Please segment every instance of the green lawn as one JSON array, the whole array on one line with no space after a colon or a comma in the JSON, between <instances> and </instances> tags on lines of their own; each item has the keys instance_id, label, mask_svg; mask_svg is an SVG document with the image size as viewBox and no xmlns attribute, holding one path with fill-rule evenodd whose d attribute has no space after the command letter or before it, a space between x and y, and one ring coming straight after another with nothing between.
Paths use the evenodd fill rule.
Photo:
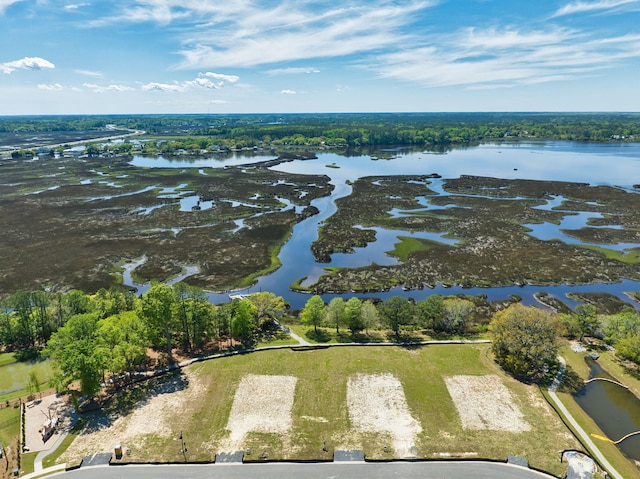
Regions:
<instances>
[{"instance_id":1,"label":"green lawn","mask_svg":"<svg viewBox=\"0 0 640 479\"><path fill-rule=\"evenodd\" d=\"M62 455L79 434L86 423L86 420L80 419L68 434L59 446L55 451L44 458L42 462L45 469L54 465L57 463L57 459Z\"/></svg>"},{"instance_id":2,"label":"green lawn","mask_svg":"<svg viewBox=\"0 0 640 479\"><path fill-rule=\"evenodd\" d=\"M0 353L0 367L6 365L16 362L15 353L11 352L13 353Z\"/></svg>"},{"instance_id":3,"label":"green lawn","mask_svg":"<svg viewBox=\"0 0 640 479\"><path fill-rule=\"evenodd\" d=\"M471 457L505 460L508 455L519 455L527 457L532 466L561 475L566 467L558 462L558 451L579 446L555 414L551 412L537 387L522 384L503 374L489 358L487 345L435 345L420 347L347 347L308 351L279 350L242 355L194 364L185 372L191 384L197 384L202 392L181 411L170 418L172 432L168 434L147 436L144 448L128 444L132 451L127 461L183 461L176 439L182 431L189 446L189 460L210 461L228 436L226 427L235 392L242 377L248 374L295 376L297 380L293 409L293 427L286 436L249 432L242 447L250 447L256 460L263 451L272 459L310 460L331 459L334 449L361 448L369 459L382 459L392 457L382 448L389 443L389 437L381 433L360 434L352 430L346 403L347 379L355 373L391 373L401 381L411 414L421 424L423 432L415 439L419 457L433 459L448 457ZM444 382L445 377L458 374L475 375L497 374L510 391L514 401L532 428L530 432L522 433L463 429L456 410ZM111 410L125 412L127 402L124 397L112 403Z\"/></svg>"},{"instance_id":4,"label":"green lawn","mask_svg":"<svg viewBox=\"0 0 640 479\"><path fill-rule=\"evenodd\" d=\"M3 445L7 445L17 437L20 431L20 424L19 420L20 414L20 408L4 407L0 409L0 441Z\"/></svg>"}]
</instances>

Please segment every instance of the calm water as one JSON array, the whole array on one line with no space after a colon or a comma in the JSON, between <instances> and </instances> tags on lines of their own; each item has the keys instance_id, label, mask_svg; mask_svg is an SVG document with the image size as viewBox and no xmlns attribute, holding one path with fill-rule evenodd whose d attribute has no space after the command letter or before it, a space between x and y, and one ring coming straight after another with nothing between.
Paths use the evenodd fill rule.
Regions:
<instances>
[{"instance_id":1,"label":"calm water","mask_svg":"<svg viewBox=\"0 0 640 479\"><path fill-rule=\"evenodd\" d=\"M351 193L351 188L347 183L364 176L417 175L437 173L444 178L456 178L462 175L486 176L510 179L553 180L615 186L631 191L633 184L640 183L640 144L586 144L566 142L489 144L456 150L443 154L424 152L397 153L392 159L373 159L368 156L346 157L331 153L319 153L315 160L298 160L277 165L274 170L294 173L327 175L335 187L331 196L314 200L312 204L318 208L321 213L297 224L290 239L279 254L282 265L276 272L263 277L247 292L270 291L282 296L295 307L302 307L309 297L303 294L290 292L288 286L302 277L313 283L328 266L350 267L367 266L373 262L380 264L394 264L397 260L385 254L399 241L398 236L417 236L451 243L456 241L442 237L441 233L413 233L406 231L376 230L377 241L357 250L355 254L334 254L331 263L316 263L311 254L310 245L317 237L318 225L336 211L335 200ZM609 285L591 285L572 287L564 285L548 287L536 286L464 289L460 287L446 288L438 285L435 289L404 292L399 288L383 293L374 293L367 295L384 298L399 294L421 299L431 294L487 294L490 299L501 299L513 294L522 296L524 304L534 304L533 294L542 290L562 298L573 307L576 303L564 298L567 292L607 291L628 301L624 291L640 291L640 282L627 280L621 283ZM274 159L270 156L235 156L227 159L172 160L135 157L131 164L148 167L197 168L202 175L209 169ZM581 241L559 232L561 228L578 228L584 225L594 213L585 212L578 215L567 215L560 226L547 223L540 225L530 225L532 235L544 240L558 238L577 245ZM449 195L442 188L442 180L432 180L428 187L441 195ZM211 300L215 302L228 301L228 295L211 293ZM540 208L551 208L561 204L563 198L555 198ZM432 208L428 197L419 199L423 209ZM640 245L625 244L606 246L620 250ZM391 210L389 214L401 214Z\"/></svg>"},{"instance_id":2,"label":"calm water","mask_svg":"<svg viewBox=\"0 0 640 479\"><path fill-rule=\"evenodd\" d=\"M38 379L41 384L49 380L53 374L50 360L45 361L29 362L22 362L14 363L0 367L0 395L6 394L26 388L29 378L30 371L34 370Z\"/></svg>"},{"instance_id":3,"label":"calm water","mask_svg":"<svg viewBox=\"0 0 640 479\"><path fill-rule=\"evenodd\" d=\"M574 395L575 400L581 407L596 423L606 436L615 441L632 432L640 430L640 401L627 389L607 381L594 381L587 384ZM617 445L627 456L635 460L640 460L640 435L630 437ZM612 378L600 366L597 362L585 357L590 367L592 377Z\"/></svg>"}]
</instances>

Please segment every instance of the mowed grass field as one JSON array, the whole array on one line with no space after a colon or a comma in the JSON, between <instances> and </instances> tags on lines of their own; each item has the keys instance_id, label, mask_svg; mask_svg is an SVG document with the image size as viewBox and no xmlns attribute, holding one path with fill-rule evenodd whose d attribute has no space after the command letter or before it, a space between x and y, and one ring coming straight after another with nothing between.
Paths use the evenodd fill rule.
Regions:
<instances>
[{"instance_id":1,"label":"mowed grass field","mask_svg":"<svg viewBox=\"0 0 640 479\"><path fill-rule=\"evenodd\" d=\"M288 433L250 432L243 439L241 449L249 448L251 452L244 460L330 460L337 449L362 449L368 459L393 459L394 453L389 433L356 431L352 425L347 404L347 379L357 374L391 374L400 381L411 415L423 429L414 439L418 458L441 459L462 457L505 460L508 455L526 456L531 466L562 476L567 466L560 463L560 452L565 449L580 449L578 443L547 404L537 386L523 384L502 373L489 357L487 345L434 345L411 348L395 347L342 347L308 351L281 350L260 352L197 363L183 370L178 377L168 377L120 395L110 405L109 416L87 421L91 434L81 434L59 461L74 464L86 453L112 450L115 442L131 449L131 454L123 456L125 461L210 461L229 444L230 433L227 426L236 391L243 377L250 375L291 376L297 378L291 412L292 424ZM521 411L524 419L531 427L529 431L521 432L464 429L457 410L445 383L445 378L458 375L496 375L509 391L513 405ZM259 406L267 415L271 407L267 401ZM188 449L183 455L180 437L181 433ZM163 387L161 381L169 382L173 387ZM163 403L153 410L154 400ZM145 409L150 419L141 419ZM151 422L146 429L136 425ZM108 436L109 427L116 432Z\"/></svg>"}]
</instances>

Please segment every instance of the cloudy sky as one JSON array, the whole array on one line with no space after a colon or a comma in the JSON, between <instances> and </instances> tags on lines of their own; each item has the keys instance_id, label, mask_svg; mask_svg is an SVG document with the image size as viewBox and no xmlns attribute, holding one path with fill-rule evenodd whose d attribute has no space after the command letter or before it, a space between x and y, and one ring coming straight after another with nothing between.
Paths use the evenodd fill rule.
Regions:
<instances>
[{"instance_id":1,"label":"cloudy sky","mask_svg":"<svg viewBox=\"0 0 640 479\"><path fill-rule=\"evenodd\" d=\"M640 111L640 0L159 0L0 0L0 115L33 114L152 113L443 111Z\"/></svg>"}]
</instances>

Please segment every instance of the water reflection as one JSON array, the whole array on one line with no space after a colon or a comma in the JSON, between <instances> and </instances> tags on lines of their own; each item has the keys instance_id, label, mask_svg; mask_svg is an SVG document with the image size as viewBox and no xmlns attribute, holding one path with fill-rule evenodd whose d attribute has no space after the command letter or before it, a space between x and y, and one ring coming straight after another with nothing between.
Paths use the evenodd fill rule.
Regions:
<instances>
[{"instance_id":1,"label":"water reflection","mask_svg":"<svg viewBox=\"0 0 640 479\"><path fill-rule=\"evenodd\" d=\"M633 395L628 389L608 381L594 381L588 383L574 395L575 400L581 407L596 423L601 430L611 439L615 441L632 432L640 430L640 400ZM640 436L632 436L617 445L627 456L635 460L640 460ZM590 377L603 377L609 379L613 379L597 362L587 356L585 360L590 368Z\"/></svg>"}]
</instances>

